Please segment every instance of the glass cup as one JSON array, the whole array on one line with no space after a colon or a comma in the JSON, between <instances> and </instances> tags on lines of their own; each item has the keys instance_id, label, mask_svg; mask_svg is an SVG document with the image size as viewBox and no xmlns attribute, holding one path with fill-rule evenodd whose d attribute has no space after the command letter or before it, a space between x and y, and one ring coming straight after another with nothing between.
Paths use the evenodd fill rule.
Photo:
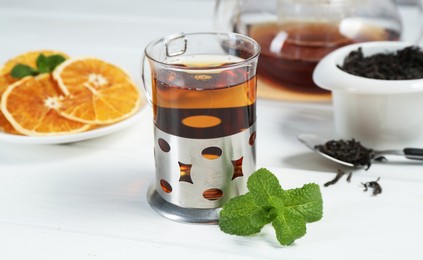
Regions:
<instances>
[{"instance_id":1,"label":"glass cup","mask_svg":"<svg viewBox=\"0 0 423 260\"><path fill-rule=\"evenodd\" d=\"M256 68L260 47L252 38L234 33L190 33L171 35L151 42L145 49L142 65L142 76L146 95L153 108L154 119L154 149L156 172L156 180L148 192L148 200L151 206L163 216L178 221L196 223L217 223L219 209L227 200L246 192L246 183L249 176L255 169L256 111Z\"/></svg>"}]
</instances>

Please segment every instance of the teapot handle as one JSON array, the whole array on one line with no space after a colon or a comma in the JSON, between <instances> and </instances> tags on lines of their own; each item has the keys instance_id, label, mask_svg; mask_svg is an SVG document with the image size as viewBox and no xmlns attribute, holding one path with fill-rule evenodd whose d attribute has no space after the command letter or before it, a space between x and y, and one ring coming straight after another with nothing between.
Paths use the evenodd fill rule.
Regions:
<instances>
[{"instance_id":1,"label":"teapot handle","mask_svg":"<svg viewBox=\"0 0 423 260\"><path fill-rule=\"evenodd\" d=\"M217 0L216 3L214 13L214 28L216 31L223 32L233 32L234 30L234 26L236 26L236 21L235 21L237 13L239 10L238 6L239 2L238 0Z\"/></svg>"}]
</instances>

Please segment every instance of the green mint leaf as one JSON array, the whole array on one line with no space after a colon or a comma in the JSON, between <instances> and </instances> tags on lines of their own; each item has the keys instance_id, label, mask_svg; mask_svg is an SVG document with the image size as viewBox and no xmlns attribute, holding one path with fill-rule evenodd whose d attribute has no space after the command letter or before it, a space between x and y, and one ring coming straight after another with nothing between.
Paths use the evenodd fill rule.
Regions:
<instances>
[{"instance_id":1,"label":"green mint leaf","mask_svg":"<svg viewBox=\"0 0 423 260\"><path fill-rule=\"evenodd\" d=\"M220 229L226 233L238 235L249 235L254 234L260 231L264 225L271 223L275 230L278 241L283 245L289 245L306 234L306 223L316 221L321 219L323 214L323 205L322 196L318 184L307 184L300 188L284 191L281 187L277 178L271 172L263 168L258 170L249 177L247 184L249 191L247 194L229 200L224 206L220 214L219 223Z\"/></svg>"},{"instance_id":2,"label":"green mint leaf","mask_svg":"<svg viewBox=\"0 0 423 260\"><path fill-rule=\"evenodd\" d=\"M247 194L236 197L230 200L224 205L219 218L219 226L222 231L229 234L239 235L244 236L251 235L257 233L261 230L264 225L269 223L273 220L269 218L269 214L255 203L253 199L253 195L251 193L247 193Z\"/></svg>"},{"instance_id":3,"label":"green mint leaf","mask_svg":"<svg viewBox=\"0 0 423 260\"><path fill-rule=\"evenodd\" d=\"M31 67L27 65L22 64L18 64L14 66L11 71L11 76L14 78L19 79L23 78L27 76L34 76L39 74L38 71Z\"/></svg>"},{"instance_id":4,"label":"green mint leaf","mask_svg":"<svg viewBox=\"0 0 423 260\"><path fill-rule=\"evenodd\" d=\"M66 60L65 57L64 57L61 55L55 54L57 55L51 55L47 57L47 61L49 65L49 72L51 72L59 65Z\"/></svg>"},{"instance_id":5,"label":"green mint leaf","mask_svg":"<svg viewBox=\"0 0 423 260\"><path fill-rule=\"evenodd\" d=\"M278 213L276 218L272 221L272 225L275 229L277 240L283 245L289 245L293 243L296 239L300 238L306 234L306 224L300 213L293 209L288 208L285 208L277 210Z\"/></svg>"},{"instance_id":6,"label":"green mint leaf","mask_svg":"<svg viewBox=\"0 0 423 260\"><path fill-rule=\"evenodd\" d=\"M317 221L321 219L323 214L323 202L321 193L320 188L317 184L311 183L312 184L307 184L300 188L288 190L284 192L284 199L285 207L293 208L294 209L301 214L306 222L313 222Z\"/></svg>"},{"instance_id":7,"label":"green mint leaf","mask_svg":"<svg viewBox=\"0 0 423 260\"><path fill-rule=\"evenodd\" d=\"M49 70L49 66L47 58L44 54L40 54L37 58L36 63L38 70L41 73L46 73L50 72Z\"/></svg>"},{"instance_id":8,"label":"green mint leaf","mask_svg":"<svg viewBox=\"0 0 423 260\"><path fill-rule=\"evenodd\" d=\"M249 178L247 182L247 186L249 190L253 195L253 198L256 203L262 207L267 208L271 208L272 206L269 200L270 197L274 196L278 196L282 193L282 189L277 178L267 169L261 168L252 174Z\"/></svg>"},{"instance_id":9,"label":"green mint leaf","mask_svg":"<svg viewBox=\"0 0 423 260\"><path fill-rule=\"evenodd\" d=\"M49 73L53 71L58 65L62 63L65 59L63 56L59 55L55 55L45 56L44 54L40 54L37 59L36 62L38 70L41 73Z\"/></svg>"}]
</instances>

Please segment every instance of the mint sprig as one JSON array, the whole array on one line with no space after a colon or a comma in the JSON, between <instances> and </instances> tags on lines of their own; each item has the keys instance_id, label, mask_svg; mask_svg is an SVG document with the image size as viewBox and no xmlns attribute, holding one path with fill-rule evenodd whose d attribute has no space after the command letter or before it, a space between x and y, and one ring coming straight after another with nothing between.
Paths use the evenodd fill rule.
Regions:
<instances>
[{"instance_id":1,"label":"mint sprig","mask_svg":"<svg viewBox=\"0 0 423 260\"><path fill-rule=\"evenodd\" d=\"M39 74L39 72L35 69L27 65L21 64L19 63L14 66L11 71L11 75L13 78L20 79L27 76L34 76Z\"/></svg>"},{"instance_id":2,"label":"mint sprig","mask_svg":"<svg viewBox=\"0 0 423 260\"><path fill-rule=\"evenodd\" d=\"M263 168L258 170L249 177L247 184L249 190L246 194L234 198L227 202L220 213L219 226L222 231L229 234L244 236L251 235L259 232L267 224L271 223L275 230L277 239L282 245L289 245L306 234L306 223L314 222L320 220L323 214L323 202L318 184L307 184L300 188L288 190L283 190L278 180L269 170Z\"/></svg>"},{"instance_id":3,"label":"mint sprig","mask_svg":"<svg viewBox=\"0 0 423 260\"><path fill-rule=\"evenodd\" d=\"M65 61L65 57L62 56L57 54L46 56L44 54L40 54L37 58L36 62L37 68L34 68L30 66L23 64L19 63L14 66L11 71L11 76L14 78L19 79L23 78L27 76L35 76L42 73L49 73L53 71L56 67L64 61Z\"/></svg>"}]
</instances>

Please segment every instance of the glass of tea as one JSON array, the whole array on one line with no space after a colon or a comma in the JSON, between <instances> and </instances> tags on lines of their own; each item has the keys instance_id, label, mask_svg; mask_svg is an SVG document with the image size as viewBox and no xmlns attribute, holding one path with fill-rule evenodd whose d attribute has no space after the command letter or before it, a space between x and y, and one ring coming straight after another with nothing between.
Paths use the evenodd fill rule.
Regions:
<instances>
[{"instance_id":1,"label":"glass of tea","mask_svg":"<svg viewBox=\"0 0 423 260\"><path fill-rule=\"evenodd\" d=\"M357 42L399 40L402 30L400 18L397 8L393 0L265 0L261 1L251 0L217 0L215 20L217 30L237 32L254 38L261 46L262 50L258 67L258 72L260 83L264 82L289 90L307 93L321 93L327 91L317 87L312 80L312 73L318 62L326 55L337 48Z\"/></svg>"},{"instance_id":2,"label":"glass of tea","mask_svg":"<svg viewBox=\"0 0 423 260\"><path fill-rule=\"evenodd\" d=\"M153 41L145 48L142 73L146 96L153 108L154 133L154 147L156 178L148 193L148 200L151 206L163 216L178 221L196 223L217 223L219 209L228 199L246 192L246 181L255 168L256 112L256 70L260 47L257 42L246 36L234 33L190 33L172 35Z\"/></svg>"}]
</instances>

